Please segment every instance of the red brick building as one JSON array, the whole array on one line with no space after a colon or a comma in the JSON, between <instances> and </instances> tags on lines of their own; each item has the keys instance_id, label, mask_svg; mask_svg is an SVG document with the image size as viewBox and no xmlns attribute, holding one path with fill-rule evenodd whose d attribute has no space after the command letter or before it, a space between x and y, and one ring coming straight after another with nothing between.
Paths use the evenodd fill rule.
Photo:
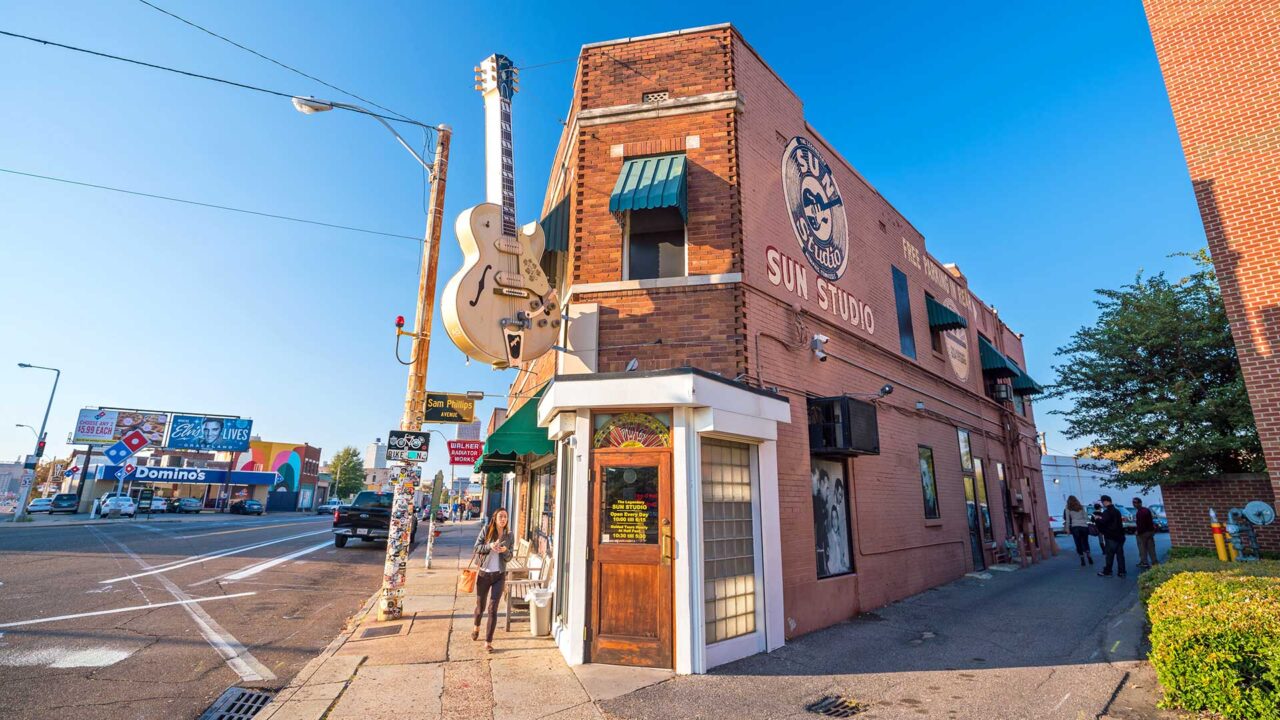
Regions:
<instances>
[{"instance_id":1,"label":"red brick building","mask_svg":"<svg viewBox=\"0 0 1280 720\"><path fill-rule=\"evenodd\" d=\"M1209 0L1143 0L1191 176L1268 468L1272 470L1270 482L1271 498L1257 491L1267 488L1249 479L1223 488L1218 509L1241 498L1273 502L1280 493L1280 423L1280 129L1280 16L1273 2L1213 2ZM1203 525L1204 509L1200 503L1192 522ZM1254 494L1245 498L1244 489Z\"/></svg>"},{"instance_id":2,"label":"red brick building","mask_svg":"<svg viewBox=\"0 0 1280 720\"><path fill-rule=\"evenodd\" d=\"M569 661L661 665L692 673L760 651L1006 559L1047 557L1050 545L1031 398L1040 388L1027 374L1020 336L972 293L961 269L932 258L922 234L805 121L802 101L729 24L583 46L571 106L548 183L544 208L550 260L567 316L562 348L522 368L511 390L511 415L492 435L482 470L501 472L529 489L509 492L517 530L551 532L557 641ZM557 444L550 454L524 453L516 439L532 424Z\"/></svg>"}]
</instances>

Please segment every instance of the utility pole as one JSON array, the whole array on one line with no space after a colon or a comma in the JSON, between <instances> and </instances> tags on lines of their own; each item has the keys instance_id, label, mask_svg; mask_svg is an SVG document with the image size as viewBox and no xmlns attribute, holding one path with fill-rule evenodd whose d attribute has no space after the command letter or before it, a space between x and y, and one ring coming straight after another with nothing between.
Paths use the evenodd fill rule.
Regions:
<instances>
[{"instance_id":1,"label":"utility pole","mask_svg":"<svg viewBox=\"0 0 1280 720\"><path fill-rule=\"evenodd\" d=\"M451 130L446 124L437 126L437 144L431 171L431 186L423 247L410 368L408 376L401 430L418 432L423 424L430 339L433 320L440 238L443 222L443 206L446 183ZM401 464L406 476L396 482L389 529L383 580L378 612L378 621L399 619L402 615L405 578L413 517L413 496L415 488L412 480L415 463L405 461Z\"/></svg>"},{"instance_id":2,"label":"utility pole","mask_svg":"<svg viewBox=\"0 0 1280 720\"><path fill-rule=\"evenodd\" d=\"M55 372L55 380L53 385L37 439L33 462L29 461L24 464L24 473L17 504L11 521L16 522L26 515L26 507L31 488L35 478L35 471L45 448L47 422L60 378L60 370L55 368L39 366L26 363L18 363L19 367L25 369L41 369ZM27 473L31 474L30 480L32 484L27 483Z\"/></svg>"}]
</instances>

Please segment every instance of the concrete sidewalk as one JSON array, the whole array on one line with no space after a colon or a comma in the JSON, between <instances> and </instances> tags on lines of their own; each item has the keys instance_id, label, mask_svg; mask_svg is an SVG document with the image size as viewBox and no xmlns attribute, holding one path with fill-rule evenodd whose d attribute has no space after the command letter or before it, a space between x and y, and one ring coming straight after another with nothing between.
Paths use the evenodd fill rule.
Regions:
<instances>
[{"instance_id":1,"label":"concrete sidewalk","mask_svg":"<svg viewBox=\"0 0 1280 720\"><path fill-rule=\"evenodd\" d=\"M405 615L401 620L381 623L376 620L376 593L321 655L308 664L254 720L376 720L382 718L471 720L482 718L497 720L551 719L571 720L603 718L594 703L670 678L670 672L597 665L570 669L549 637L530 637L527 618L513 619L511 632L504 632L505 618L500 615L492 655L484 652L483 643L470 640L475 596L455 591L459 569L470 560L472 543L479 527L476 521L447 524L435 544L432 570L424 567L426 544L421 542L411 555L406 578Z\"/></svg>"}]
</instances>

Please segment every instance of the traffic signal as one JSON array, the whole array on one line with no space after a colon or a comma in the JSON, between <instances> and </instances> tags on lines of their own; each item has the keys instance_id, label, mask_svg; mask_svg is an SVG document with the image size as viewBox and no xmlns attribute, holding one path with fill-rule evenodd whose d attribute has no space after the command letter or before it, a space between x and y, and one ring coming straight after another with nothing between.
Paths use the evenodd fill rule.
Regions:
<instances>
[{"instance_id":1,"label":"traffic signal","mask_svg":"<svg viewBox=\"0 0 1280 720\"><path fill-rule=\"evenodd\" d=\"M46 441L42 439L38 441L35 454L37 458L42 457L44 453L46 445Z\"/></svg>"}]
</instances>

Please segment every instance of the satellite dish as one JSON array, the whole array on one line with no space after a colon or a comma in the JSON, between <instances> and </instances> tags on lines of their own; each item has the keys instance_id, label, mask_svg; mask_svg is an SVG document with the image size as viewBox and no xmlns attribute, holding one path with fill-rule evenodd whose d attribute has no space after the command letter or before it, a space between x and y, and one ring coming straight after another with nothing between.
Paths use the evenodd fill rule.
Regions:
<instances>
[{"instance_id":1,"label":"satellite dish","mask_svg":"<svg viewBox=\"0 0 1280 720\"><path fill-rule=\"evenodd\" d=\"M1243 514L1250 523L1261 526L1271 524L1276 519L1276 512L1270 505L1263 501L1256 500L1247 503L1243 510Z\"/></svg>"}]
</instances>

